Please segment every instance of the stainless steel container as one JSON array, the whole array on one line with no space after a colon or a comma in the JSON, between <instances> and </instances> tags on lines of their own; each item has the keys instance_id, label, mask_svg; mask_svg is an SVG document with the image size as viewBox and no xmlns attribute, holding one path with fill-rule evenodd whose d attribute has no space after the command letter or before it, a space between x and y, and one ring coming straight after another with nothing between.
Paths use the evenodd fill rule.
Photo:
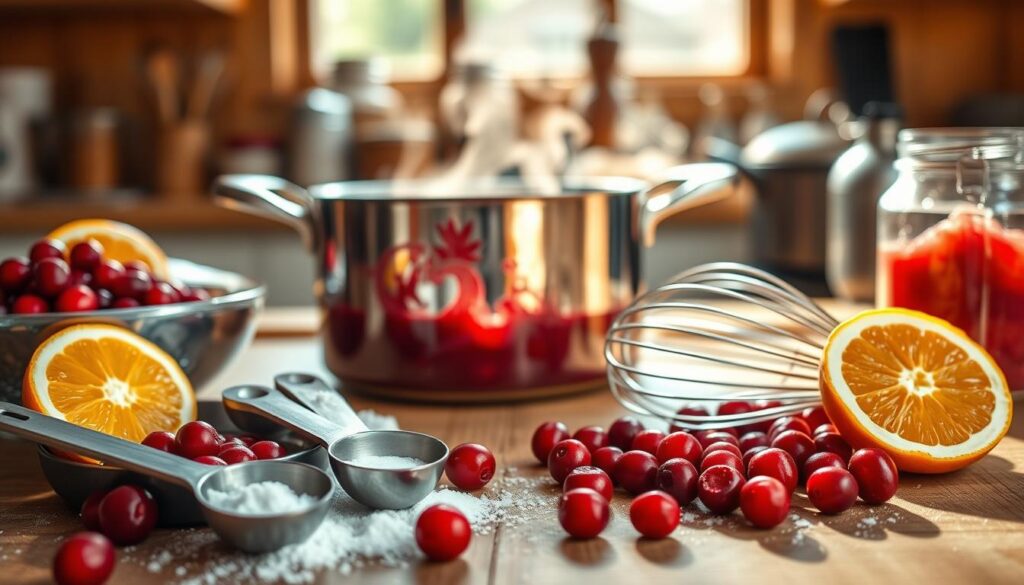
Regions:
<instances>
[{"instance_id":1,"label":"stainless steel container","mask_svg":"<svg viewBox=\"0 0 1024 585\"><path fill-rule=\"evenodd\" d=\"M826 274L829 286L834 294L847 300L870 302L875 298L876 209L880 197L896 180L897 172L895 168L897 134L901 124L901 114L893 104L882 105L871 102L865 108L865 114L860 122L863 132L853 145L838 157L828 174Z\"/></svg>"},{"instance_id":2,"label":"stainless steel container","mask_svg":"<svg viewBox=\"0 0 1024 585\"><path fill-rule=\"evenodd\" d=\"M518 399L569 392L601 385L605 375L602 349L606 327L641 287L641 244L652 244L655 225L670 213L730 194L738 173L733 166L716 162L675 167L667 180L652 187L632 179L567 180L557 193L540 193L517 181L487 181L448 189L426 182L357 182L316 185L307 192L278 178L254 175L223 176L214 185L219 203L227 207L268 215L290 223L302 234L318 262L315 289L323 308L325 356L329 369L351 388L385 396L417 400L481 401Z\"/></svg>"},{"instance_id":3,"label":"stainless steel container","mask_svg":"<svg viewBox=\"0 0 1024 585\"><path fill-rule=\"evenodd\" d=\"M774 268L823 274L825 265L826 182L829 169L837 156L850 144L838 135L835 126L827 122L799 121L774 127L757 136L743 150L739 166L753 179L757 192L751 220L754 238L754 256L760 262Z\"/></svg>"},{"instance_id":4,"label":"stainless steel container","mask_svg":"<svg viewBox=\"0 0 1024 585\"><path fill-rule=\"evenodd\" d=\"M302 185L307 185L350 178L350 156L353 133L352 107L349 99L337 92L323 88L314 88L302 94L292 108L287 144L287 177Z\"/></svg>"}]
</instances>

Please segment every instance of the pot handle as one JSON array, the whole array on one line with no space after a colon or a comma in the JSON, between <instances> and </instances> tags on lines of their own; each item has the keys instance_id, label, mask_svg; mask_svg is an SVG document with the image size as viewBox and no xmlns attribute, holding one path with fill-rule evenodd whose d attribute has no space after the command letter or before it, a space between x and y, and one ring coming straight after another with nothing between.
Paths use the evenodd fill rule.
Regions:
<instances>
[{"instance_id":1,"label":"pot handle","mask_svg":"<svg viewBox=\"0 0 1024 585\"><path fill-rule=\"evenodd\" d=\"M685 164L671 168L666 173L666 178L646 190L641 196L641 204L638 216L640 234L645 247L653 245L657 225L667 217L681 211L721 200L733 194L740 175L736 166L719 162Z\"/></svg>"},{"instance_id":2,"label":"pot handle","mask_svg":"<svg viewBox=\"0 0 1024 585\"><path fill-rule=\"evenodd\" d=\"M220 175L215 180L212 188L215 204L225 208L270 218L286 223L298 232L307 248L313 251L317 249L317 240L319 231L316 224L314 200L305 189L281 178L268 175L242 174Z\"/></svg>"}]
</instances>

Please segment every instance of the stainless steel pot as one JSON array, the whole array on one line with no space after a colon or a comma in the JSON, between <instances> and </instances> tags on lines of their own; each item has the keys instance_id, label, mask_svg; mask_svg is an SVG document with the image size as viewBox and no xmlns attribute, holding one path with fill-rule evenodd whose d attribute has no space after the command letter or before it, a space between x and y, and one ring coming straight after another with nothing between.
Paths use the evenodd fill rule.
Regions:
<instances>
[{"instance_id":1,"label":"stainless steel pot","mask_svg":"<svg viewBox=\"0 0 1024 585\"><path fill-rule=\"evenodd\" d=\"M446 191L429 182L347 182L318 185L306 191L279 178L255 175L232 175L219 177L214 188L219 205L281 219L298 229L317 260L316 291L324 311L325 358L329 368L347 387L381 396L430 401L479 401L521 399L600 386L605 376L602 349L606 329L618 311L627 306L641 286L641 246L652 244L655 227L666 215L729 195L739 173L731 164L703 163L672 168L667 179L650 188L641 181L619 178L565 180L557 193L540 193L517 181L481 181Z\"/></svg>"}]
</instances>

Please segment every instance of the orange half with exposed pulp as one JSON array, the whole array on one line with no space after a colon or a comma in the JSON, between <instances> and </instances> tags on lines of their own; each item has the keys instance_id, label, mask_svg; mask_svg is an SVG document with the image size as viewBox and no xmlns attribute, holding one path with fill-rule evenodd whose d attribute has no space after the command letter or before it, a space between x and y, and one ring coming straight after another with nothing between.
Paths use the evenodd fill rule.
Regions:
<instances>
[{"instance_id":1,"label":"orange half with exposed pulp","mask_svg":"<svg viewBox=\"0 0 1024 585\"><path fill-rule=\"evenodd\" d=\"M106 324L85 324L68 327L46 339L33 354L23 380L23 404L42 413L84 427L139 443L152 431L175 431L184 423L195 419L197 406L194 392L184 372L173 358L153 343L126 329ZM93 460L72 456L76 459Z\"/></svg>"},{"instance_id":2,"label":"orange half with exposed pulp","mask_svg":"<svg viewBox=\"0 0 1024 585\"><path fill-rule=\"evenodd\" d=\"M959 329L945 321L916 311L891 308L866 311L844 322L832 332L824 349L820 374L820 385L824 407L841 434L856 448L877 447L889 453L902 471L940 473L961 468L982 457L995 446L1008 431L1012 416L1012 401L1005 377L989 353Z\"/></svg>"}]
</instances>

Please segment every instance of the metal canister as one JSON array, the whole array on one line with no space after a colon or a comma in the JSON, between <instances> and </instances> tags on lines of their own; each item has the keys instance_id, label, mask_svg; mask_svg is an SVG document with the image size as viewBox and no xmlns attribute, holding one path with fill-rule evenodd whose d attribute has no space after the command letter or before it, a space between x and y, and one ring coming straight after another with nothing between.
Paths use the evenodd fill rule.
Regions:
<instances>
[{"instance_id":1,"label":"metal canister","mask_svg":"<svg viewBox=\"0 0 1024 585\"><path fill-rule=\"evenodd\" d=\"M302 94L292 109L287 146L287 175L293 181L301 185L309 185L347 179L350 175L350 158L352 139L352 109L350 100L340 93L324 88L314 88Z\"/></svg>"},{"instance_id":2,"label":"metal canister","mask_svg":"<svg viewBox=\"0 0 1024 585\"><path fill-rule=\"evenodd\" d=\"M876 209L880 196L895 181L897 174L895 167L897 134L901 124L901 113L897 105L868 103L862 119L863 135L837 159L829 173L827 182L826 275L831 291L846 300L873 301L875 290L876 231Z\"/></svg>"}]
</instances>

